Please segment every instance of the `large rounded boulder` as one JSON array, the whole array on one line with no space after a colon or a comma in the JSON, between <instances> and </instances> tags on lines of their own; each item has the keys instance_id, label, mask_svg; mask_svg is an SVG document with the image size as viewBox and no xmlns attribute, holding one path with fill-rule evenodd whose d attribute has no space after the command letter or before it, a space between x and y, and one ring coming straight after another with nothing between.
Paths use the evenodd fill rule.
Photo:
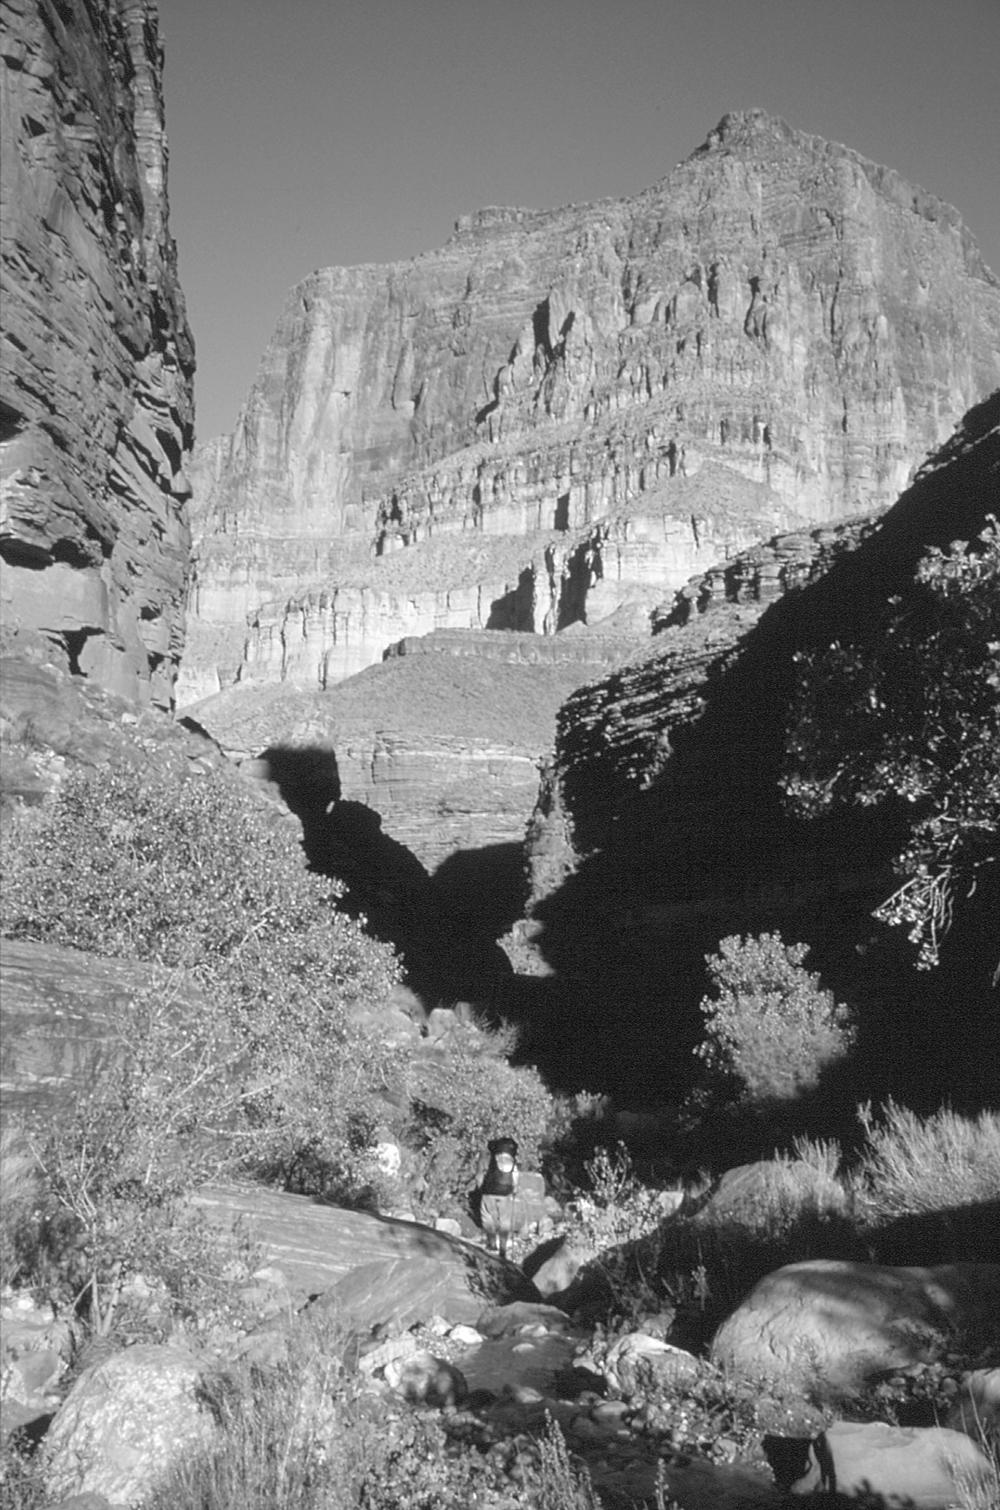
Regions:
<instances>
[{"instance_id":1,"label":"large rounded boulder","mask_svg":"<svg viewBox=\"0 0 1000 1510\"><path fill-rule=\"evenodd\" d=\"M814 1260L788 1265L763 1278L717 1332L712 1345L712 1359L723 1367L763 1380L786 1391L832 1397L850 1395L879 1373L933 1360L946 1350L956 1332L977 1332L1000 1312L1000 1264L964 1263L926 1268L899 1268L829 1260Z\"/></svg>"}]
</instances>

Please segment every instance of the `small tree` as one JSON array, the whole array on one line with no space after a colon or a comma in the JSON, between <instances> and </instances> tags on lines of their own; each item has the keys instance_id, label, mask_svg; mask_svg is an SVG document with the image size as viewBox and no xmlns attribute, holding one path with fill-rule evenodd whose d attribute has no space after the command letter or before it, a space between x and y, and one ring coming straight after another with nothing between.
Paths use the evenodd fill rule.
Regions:
<instances>
[{"instance_id":1,"label":"small tree","mask_svg":"<svg viewBox=\"0 0 1000 1510\"><path fill-rule=\"evenodd\" d=\"M711 1071L738 1083L740 1097L753 1102L788 1101L815 1087L823 1069L846 1054L854 1037L846 1008L835 1003L832 993L820 987L819 976L802 968L809 947L802 943L786 945L778 934L763 933L758 937L731 936L721 940L718 954L705 956L715 994L701 1001L709 1037L696 1051Z\"/></svg>"},{"instance_id":2,"label":"small tree","mask_svg":"<svg viewBox=\"0 0 1000 1510\"><path fill-rule=\"evenodd\" d=\"M850 805L869 807L904 800L912 811L907 842L894 863L901 884L874 913L880 920L907 928L919 969L935 966L956 905L964 905L998 862L1000 821L1000 532L992 516L980 538L968 545L957 541L947 553L932 548L918 565L912 587L889 603L890 613L874 635L798 658L798 689L792 709L782 785L794 813L809 818Z\"/></svg>"}]
</instances>

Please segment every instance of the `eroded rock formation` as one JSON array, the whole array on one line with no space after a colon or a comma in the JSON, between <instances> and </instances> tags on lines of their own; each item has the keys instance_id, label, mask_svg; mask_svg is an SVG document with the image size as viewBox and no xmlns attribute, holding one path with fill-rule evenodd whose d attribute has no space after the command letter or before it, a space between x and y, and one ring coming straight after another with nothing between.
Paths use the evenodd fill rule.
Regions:
<instances>
[{"instance_id":1,"label":"eroded rock formation","mask_svg":"<svg viewBox=\"0 0 1000 1510\"><path fill-rule=\"evenodd\" d=\"M317 271L291 293L235 431L202 454L196 488L193 636L183 675L188 701L247 677L324 686L379 658L388 642L442 626L550 631L575 621L595 622L628 601L650 607L691 574L775 531L890 504L917 463L1000 378L1000 291L955 210L846 148L809 136L757 111L726 117L701 148L660 182L634 198L545 212L489 209L461 221L447 246L402 265Z\"/></svg>"},{"instance_id":2,"label":"eroded rock formation","mask_svg":"<svg viewBox=\"0 0 1000 1510\"><path fill-rule=\"evenodd\" d=\"M167 219L162 55L153 0L123 0L67 6L52 0L7 0L3 26L2 237L3 342L2 439L3 515L0 527L5 621L43 632L69 667L134 700L169 706L182 646L189 545L185 459L191 445L193 352Z\"/></svg>"}]
</instances>

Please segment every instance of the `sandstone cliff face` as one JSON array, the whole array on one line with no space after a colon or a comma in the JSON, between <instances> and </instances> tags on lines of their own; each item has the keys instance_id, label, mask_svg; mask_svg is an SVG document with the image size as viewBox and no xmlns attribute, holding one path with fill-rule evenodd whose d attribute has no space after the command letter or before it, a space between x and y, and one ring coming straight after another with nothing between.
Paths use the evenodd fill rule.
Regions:
<instances>
[{"instance_id":1,"label":"sandstone cliff face","mask_svg":"<svg viewBox=\"0 0 1000 1510\"><path fill-rule=\"evenodd\" d=\"M727 117L693 156L639 197L553 211L487 210L460 222L447 246L402 265L318 271L292 292L233 435L211 446L200 461L195 514L194 636L184 675L192 697L244 675L324 685L377 658L389 640L435 627L551 628L600 618L628 601L650 607L689 574L769 533L891 503L925 453L1000 379L1000 290L954 210L855 154L757 112ZM485 559L459 582L435 582L439 551L484 545ZM522 542L499 562L497 541ZM710 468L694 500L684 489Z\"/></svg>"},{"instance_id":2,"label":"sandstone cliff face","mask_svg":"<svg viewBox=\"0 0 1000 1510\"><path fill-rule=\"evenodd\" d=\"M153 0L83 0L70 7L51 0L7 0L3 36L2 228L3 354L2 407L2 525L4 620L44 634L62 653L63 663L131 699L169 707L184 634L184 602L189 550L184 463L191 446L193 354L168 226L161 49Z\"/></svg>"}]
</instances>

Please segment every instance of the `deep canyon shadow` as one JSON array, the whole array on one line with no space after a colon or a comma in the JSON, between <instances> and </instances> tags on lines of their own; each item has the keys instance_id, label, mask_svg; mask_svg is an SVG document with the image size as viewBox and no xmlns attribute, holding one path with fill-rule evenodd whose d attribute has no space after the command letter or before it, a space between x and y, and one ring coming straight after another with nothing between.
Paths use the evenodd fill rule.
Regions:
<instances>
[{"instance_id":1,"label":"deep canyon shadow","mask_svg":"<svg viewBox=\"0 0 1000 1510\"><path fill-rule=\"evenodd\" d=\"M469 881L469 867L457 866L454 881L436 885L414 853L383 831L380 813L362 803L343 799L335 752L330 749L271 746L260 755L286 804L302 824L304 850L311 869L342 880L349 887L344 909L354 916L364 916L371 934L396 946L405 963L407 983L428 1009L462 1000L486 1012L493 1011L511 966L482 924L483 915L497 905L512 906L510 884L477 909L470 885L461 908L449 905L464 875ZM511 857L505 855L500 868L512 872Z\"/></svg>"},{"instance_id":2,"label":"deep canyon shadow","mask_svg":"<svg viewBox=\"0 0 1000 1510\"><path fill-rule=\"evenodd\" d=\"M579 1082L632 1101L675 1101L690 1087L697 1065L691 1053L703 1030L699 1002L707 988L705 957L726 935L773 931L811 946L807 962L854 1012L858 1023L854 1095L896 1096L919 1110L947 1100L966 1111L997 1103L1000 1013L992 978L1000 951L1000 865L986 867L974 896L962 899L936 969L918 973L904 930L877 924L870 914L899 884L891 866L909 834L914 810L901 800L845 809L807 823L783 808L779 788L800 655L833 645L872 644L889 631L896 597L913 598L914 568L929 547L977 538L996 499L998 437L964 450L997 423L1000 399L971 412L964 434L948 446L858 548L844 553L818 581L775 601L729 655L717 655L698 691L702 708L685 722L672 711L669 670L653 662L638 684L619 672L606 679L600 708L586 688L573 696L561 712L562 799L579 863L535 909L536 940L551 977L512 983L510 1011L524 1023L525 1049L556 1083ZM654 773L624 759L613 721L646 719L652 732L669 726L670 747Z\"/></svg>"},{"instance_id":3,"label":"deep canyon shadow","mask_svg":"<svg viewBox=\"0 0 1000 1510\"><path fill-rule=\"evenodd\" d=\"M465 920L466 925L482 939L493 941L507 933L524 914L527 898L523 843L511 842L455 852L440 864L431 877L432 888L439 904L448 915Z\"/></svg>"}]
</instances>

